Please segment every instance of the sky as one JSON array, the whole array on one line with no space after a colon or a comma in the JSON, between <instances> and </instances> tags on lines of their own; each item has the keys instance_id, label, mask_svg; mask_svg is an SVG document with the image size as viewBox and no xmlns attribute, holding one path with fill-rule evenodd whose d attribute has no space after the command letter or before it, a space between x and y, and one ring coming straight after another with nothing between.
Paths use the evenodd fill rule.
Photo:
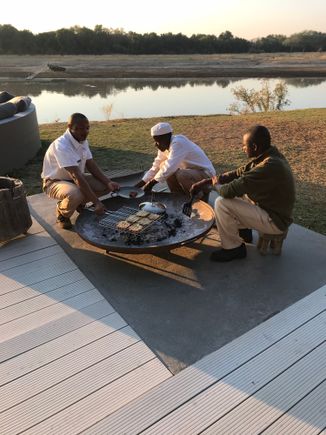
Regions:
<instances>
[{"instance_id":1,"label":"sky","mask_svg":"<svg viewBox=\"0 0 326 435\"><path fill-rule=\"evenodd\" d=\"M95 25L100 24L107 28L121 28L127 31L133 31L141 34L151 32L159 34L170 32L175 33L182 33L189 36L200 33L218 35L228 29L235 36L251 39L266 36L270 34L282 34L287 36L305 30L313 30L326 32L326 0L165 0L160 2L156 0L120 0L116 1L100 0L83 1L65 0L15 0L10 2L4 1L1 9L0 24L11 24L19 30L28 29L35 34L48 31L71 27L76 25L93 29Z\"/></svg>"}]
</instances>

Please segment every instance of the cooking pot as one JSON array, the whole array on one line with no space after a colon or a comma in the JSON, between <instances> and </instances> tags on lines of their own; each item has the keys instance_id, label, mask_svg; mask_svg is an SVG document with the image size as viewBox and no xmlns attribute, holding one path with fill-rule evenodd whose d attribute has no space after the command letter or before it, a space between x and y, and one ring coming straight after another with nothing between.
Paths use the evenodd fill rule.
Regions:
<instances>
[{"instance_id":1,"label":"cooking pot","mask_svg":"<svg viewBox=\"0 0 326 435\"><path fill-rule=\"evenodd\" d=\"M147 201L149 202L143 202L139 204L139 207L140 209L150 213L159 214L165 214L166 212L166 205L160 202L153 202Z\"/></svg>"}]
</instances>

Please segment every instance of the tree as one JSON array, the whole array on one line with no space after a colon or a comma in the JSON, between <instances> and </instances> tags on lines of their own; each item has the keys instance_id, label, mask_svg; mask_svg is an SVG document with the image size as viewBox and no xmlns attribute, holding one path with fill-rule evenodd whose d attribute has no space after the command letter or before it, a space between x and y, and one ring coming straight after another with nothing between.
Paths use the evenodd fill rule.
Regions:
<instances>
[{"instance_id":1,"label":"tree","mask_svg":"<svg viewBox=\"0 0 326 435\"><path fill-rule=\"evenodd\" d=\"M294 34L287 38L284 42L285 48L286 46L287 51L326 51L326 34L324 33L314 31L310 30L307 30L302 32Z\"/></svg>"},{"instance_id":2,"label":"tree","mask_svg":"<svg viewBox=\"0 0 326 435\"><path fill-rule=\"evenodd\" d=\"M16 54L17 52L17 47L19 44L19 32L16 28L9 24L3 24L5 25L0 25L0 53L3 54Z\"/></svg>"},{"instance_id":3,"label":"tree","mask_svg":"<svg viewBox=\"0 0 326 435\"><path fill-rule=\"evenodd\" d=\"M286 36L284 35L278 35L272 34L262 38L259 38L255 41L254 46L258 51L271 52L281 52L285 50L284 41L286 40Z\"/></svg>"},{"instance_id":4,"label":"tree","mask_svg":"<svg viewBox=\"0 0 326 435\"><path fill-rule=\"evenodd\" d=\"M261 90L247 89L243 86L241 86L231 89L231 91L238 101L238 102L230 104L228 111L229 110L231 114L240 114L260 111L261 112L276 111L282 110L285 106L290 104L290 100L287 99L288 90L285 81L279 81L272 90L267 80L261 80Z\"/></svg>"}]
</instances>

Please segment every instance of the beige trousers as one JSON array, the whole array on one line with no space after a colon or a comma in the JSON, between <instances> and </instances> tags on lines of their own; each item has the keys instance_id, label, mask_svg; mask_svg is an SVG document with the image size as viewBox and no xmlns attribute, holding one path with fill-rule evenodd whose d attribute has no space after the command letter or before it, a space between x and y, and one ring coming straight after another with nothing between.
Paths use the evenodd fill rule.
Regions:
<instances>
[{"instance_id":1,"label":"beige trousers","mask_svg":"<svg viewBox=\"0 0 326 435\"><path fill-rule=\"evenodd\" d=\"M242 238L239 235L238 230L242 228L251 228L263 233L272 234L281 234L282 232L273 222L267 212L249 200L249 198L240 198L226 199L222 197L218 197L215 202L215 207L214 205L217 228L220 236L222 247L225 249L232 249L240 246L243 242Z\"/></svg>"},{"instance_id":2,"label":"beige trousers","mask_svg":"<svg viewBox=\"0 0 326 435\"><path fill-rule=\"evenodd\" d=\"M52 181L45 184L44 191L49 197L60 201L59 212L65 217L70 218L78 206L82 204L84 205L87 201L77 185L72 182L66 181ZM109 191L107 187L101 182L95 178L90 174L84 174L87 181L93 191L97 197L107 194Z\"/></svg>"},{"instance_id":3,"label":"beige trousers","mask_svg":"<svg viewBox=\"0 0 326 435\"><path fill-rule=\"evenodd\" d=\"M174 174L169 177L166 181L168 185L171 192L176 193L184 193L189 194L190 189L193 184L204 179L210 178L204 169L178 169Z\"/></svg>"}]
</instances>

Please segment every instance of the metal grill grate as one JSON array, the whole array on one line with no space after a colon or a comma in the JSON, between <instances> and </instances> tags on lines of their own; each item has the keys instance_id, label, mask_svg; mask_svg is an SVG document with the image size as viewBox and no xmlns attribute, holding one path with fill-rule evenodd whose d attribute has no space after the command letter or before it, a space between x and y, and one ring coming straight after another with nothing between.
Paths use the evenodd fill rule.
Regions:
<instances>
[{"instance_id":1,"label":"metal grill grate","mask_svg":"<svg viewBox=\"0 0 326 435\"><path fill-rule=\"evenodd\" d=\"M153 223L158 221L162 219L162 215L158 219L152 220L146 224L140 224L142 228L135 233L131 230L128 229L134 225L138 223L137 221L133 223L131 222L128 228L122 230L117 228L117 224L122 221L126 220L129 216L134 215L140 210L138 209L124 206L119 209L115 211L107 211L106 214L107 216L100 221L99 223L102 227L118 231L120 232L118 233L140 234L145 232ZM143 218L139 217L139 221Z\"/></svg>"}]
</instances>

